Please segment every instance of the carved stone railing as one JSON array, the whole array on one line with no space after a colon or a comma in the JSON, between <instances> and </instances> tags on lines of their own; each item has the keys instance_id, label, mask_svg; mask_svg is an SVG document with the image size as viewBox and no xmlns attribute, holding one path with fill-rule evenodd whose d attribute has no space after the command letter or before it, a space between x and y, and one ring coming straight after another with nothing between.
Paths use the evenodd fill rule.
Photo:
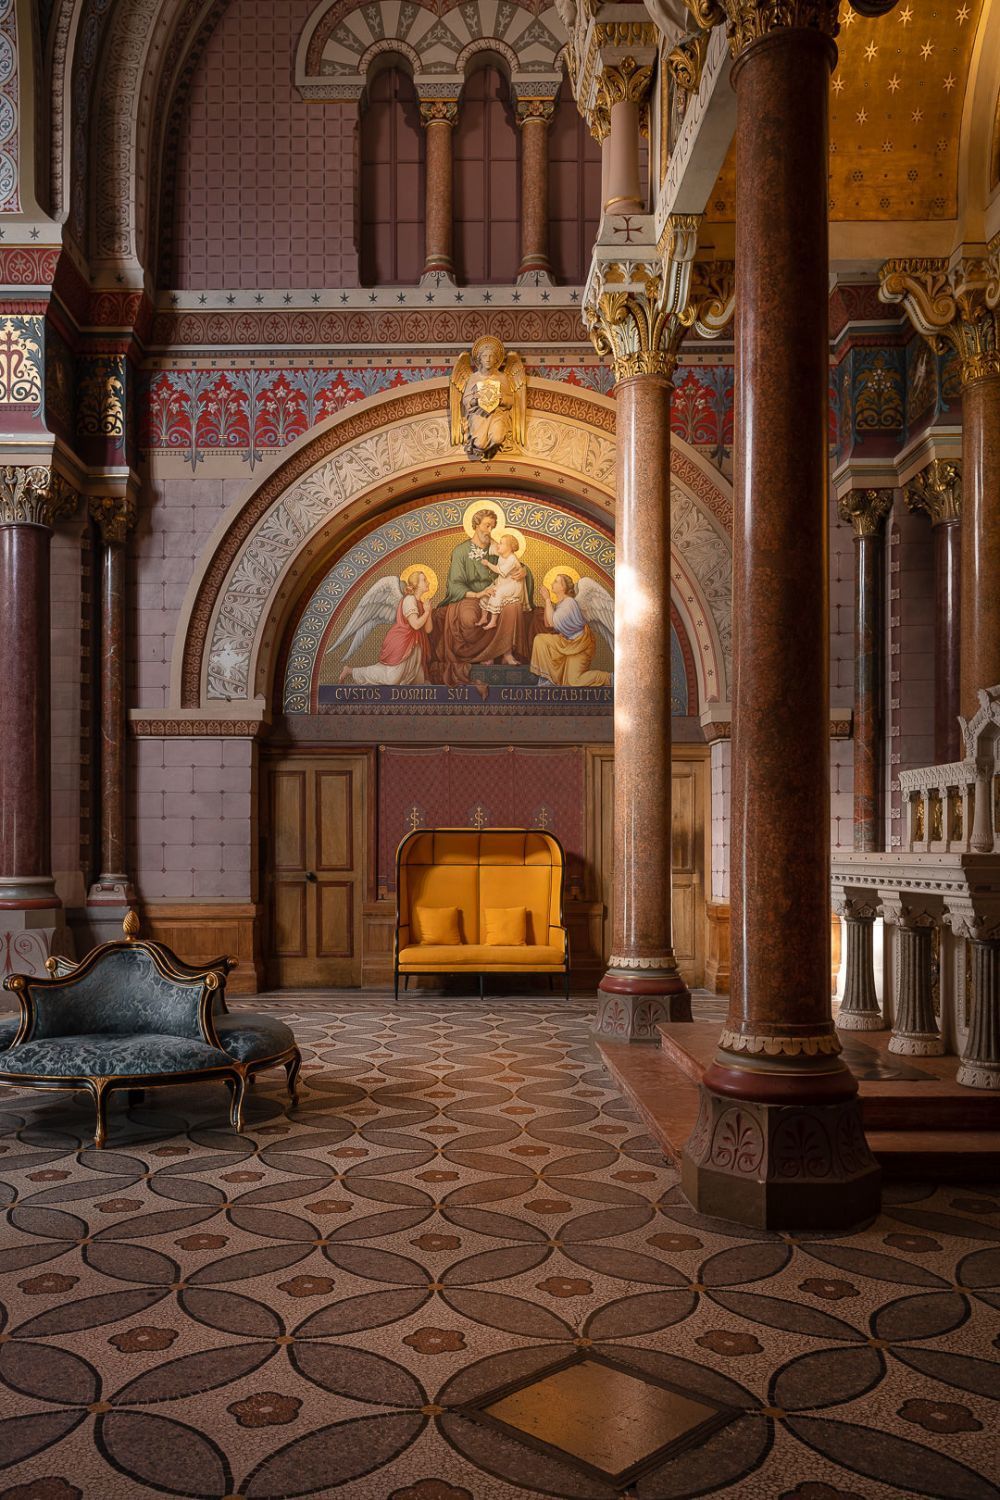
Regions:
<instances>
[{"instance_id":1,"label":"carved stone railing","mask_svg":"<svg viewBox=\"0 0 1000 1500\"><path fill-rule=\"evenodd\" d=\"M904 771L898 776L900 791L907 805L906 848L911 852L931 853L952 852L1000 853L1000 686L979 691L979 707L972 719L959 718L965 750L965 759L951 764Z\"/></svg>"}]
</instances>

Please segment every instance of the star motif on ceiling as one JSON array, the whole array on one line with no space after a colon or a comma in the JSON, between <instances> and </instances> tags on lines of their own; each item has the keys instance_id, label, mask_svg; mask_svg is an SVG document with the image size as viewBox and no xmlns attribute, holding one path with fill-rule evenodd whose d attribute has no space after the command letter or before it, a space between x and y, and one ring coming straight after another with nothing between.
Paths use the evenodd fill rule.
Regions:
<instances>
[{"instance_id":1,"label":"star motif on ceiling","mask_svg":"<svg viewBox=\"0 0 1000 1500\"><path fill-rule=\"evenodd\" d=\"M934 49L934 45L929 39L921 46L920 51L921 56L925 61L929 58Z\"/></svg>"},{"instance_id":2,"label":"star motif on ceiling","mask_svg":"<svg viewBox=\"0 0 1000 1500\"><path fill-rule=\"evenodd\" d=\"M843 91L845 84L844 80L836 76L832 81L832 87L834 92L838 94Z\"/></svg>"},{"instance_id":3,"label":"star motif on ceiling","mask_svg":"<svg viewBox=\"0 0 1000 1500\"><path fill-rule=\"evenodd\" d=\"M899 12L899 20L903 25L908 25L912 19L913 12L911 7L908 4L904 9Z\"/></svg>"},{"instance_id":4,"label":"star motif on ceiling","mask_svg":"<svg viewBox=\"0 0 1000 1500\"><path fill-rule=\"evenodd\" d=\"M950 92L955 85L956 81L954 75L950 74L943 80L942 85L946 92Z\"/></svg>"},{"instance_id":5,"label":"star motif on ceiling","mask_svg":"<svg viewBox=\"0 0 1000 1500\"><path fill-rule=\"evenodd\" d=\"M913 123L917 124L921 122L923 117L923 111L919 108L917 108L912 111L911 118Z\"/></svg>"},{"instance_id":6,"label":"star motif on ceiling","mask_svg":"<svg viewBox=\"0 0 1000 1500\"><path fill-rule=\"evenodd\" d=\"M955 18L957 23L961 25L969 18L970 12L969 5L963 4L957 12Z\"/></svg>"},{"instance_id":7,"label":"star motif on ceiling","mask_svg":"<svg viewBox=\"0 0 1000 1500\"><path fill-rule=\"evenodd\" d=\"M868 116L867 112L863 107L856 115L857 124L863 125L867 122Z\"/></svg>"},{"instance_id":8,"label":"star motif on ceiling","mask_svg":"<svg viewBox=\"0 0 1000 1500\"><path fill-rule=\"evenodd\" d=\"M849 8L843 17L841 24L845 27L853 25L857 18L856 13Z\"/></svg>"},{"instance_id":9,"label":"star motif on ceiling","mask_svg":"<svg viewBox=\"0 0 1000 1500\"><path fill-rule=\"evenodd\" d=\"M900 80L898 74L894 74L888 81L887 85L891 93L894 93L898 91L900 87Z\"/></svg>"},{"instance_id":10,"label":"star motif on ceiling","mask_svg":"<svg viewBox=\"0 0 1000 1500\"><path fill-rule=\"evenodd\" d=\"M870 62L877 56L878 50L878 46L874 41L870 41L865 50L865 54L866 60Z\"/></svg>"}]
</instances>

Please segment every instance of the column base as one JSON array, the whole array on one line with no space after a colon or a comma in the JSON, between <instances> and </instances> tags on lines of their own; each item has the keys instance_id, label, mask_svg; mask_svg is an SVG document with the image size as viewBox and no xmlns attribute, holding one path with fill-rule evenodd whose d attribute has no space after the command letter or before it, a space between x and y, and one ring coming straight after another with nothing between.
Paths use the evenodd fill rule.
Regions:
<instances>
[{"instance_id":1,"label":"column base","mask_svg":"<svg viewBox=\"0 0 1000 1500\"><path fill-rule=\"evenodd\" d=\"M543 287L551 287L556 284L550 270L547 265L537 265L525 264L519 269L516 278L516 284Z\"/></svg>"},{"instance_id":2,"label":"column base","mask_svg":"<svg viewBox=\"0 0 1000 1500\"><path fill-rule=\"evenodd\" d=\"M22 973L38 977L48 977L44 961L54 954L73 957L73 942L61 908L54 909L50 907L0 910L0 975Z\"/></svg>"},{"instance_id":3,"label":"column base","mask_svg":"<svg viewBox=\"0 0 1000 1500\"><path fill-rule=\"evenodd\" d=\"M124 910L135 902L135 892L127 876L114 874L102 874L87 892L87 907L107 907Z\"/></svg>"},{"instance_id":4,"label":"column base","mask_svg":"<svg viewBox=\"0 0 1000 1500\"><path fill-rule=\"evenodd\" d=\"M836 1019L835 1024L837 1030L848 1031L883 1031L889 1029L888 1025L880 1011L856 1011L844 1012L842 1008Z\"/></svg>"},{"instance_id":5,"label":"column base","mask_svg":"<svg viewBox=\"0 0 1000 1500\"><path fill-rule=\"evenodd\" d=\"M928 1057L945 1055L946 1048L943 1039L936 1033L924 1034L894 1034L889 1042L887 1051L895 1055Z\"/></svg>"},{"instance_id":6,"label":"column base","mask_svg":"<svg viewBox=\"0 0 1000 1500\"><path fill-rule=\"evenodd\" d=\"M963 1059L956 1074L956 1083L969 1088L989 1090L1000 1090L1000 1063L967 1059Z\"/></svg>"},{"instance_id":7,"label":"column base","mask_svg":"<svg viewBox=\"0 0 1000 1500\"><path fill-rule=\"evenodd\" d=\"M445 266L429 266L425 268L420 277L419 285L436 287L443 286L453 287L457 285L454 267L452 264Z\"/></svg>"},{"instance_id":8,"label":"column base","mask_svg":"<svg viewBox=\"0 0 1000 1500\"><path fill-rule=\"evenodd\" d=\"M692 1020L690 991L677 969L639 969L609 968L598 988L598 1009L594 1030L602 1034L633 1042L660 1042L659 1022Z\"/></svg>"},{"instance_id":9,"label":"column base","mask_svg":"<svg viewBox=\"0 0 1000 1500\"><path fill-rule=\"evenodd\" d=\"M881 1171L865 1140L858 1097L827 1104L774 1104L724 1096L701 1084L699 1117L682 1156L682 1189L698 1213L757 1228L773 1230L842 1230L865 1223L879 1212L881 1198Z\"/></svg>"}]
</instances>

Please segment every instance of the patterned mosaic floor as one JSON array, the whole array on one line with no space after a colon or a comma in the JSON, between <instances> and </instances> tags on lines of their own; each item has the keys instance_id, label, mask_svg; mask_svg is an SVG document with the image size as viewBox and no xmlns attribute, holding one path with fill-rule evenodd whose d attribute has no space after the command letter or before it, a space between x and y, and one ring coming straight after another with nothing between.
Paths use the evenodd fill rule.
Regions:
<instances>
[{"instance_id":1,"label":"patterned mosaic floor","mask_svg":"<svg viewBox=\"0 0 1000 1500\"><path fill-rule=\"evenodd\" d=\"M750 1500L875 1500L907 1494L966 1500L1000 1496L996 1402L1000 1397L1000 1189L890 1188L883 1218L864 1232L830 1238L733 1231L690 1211L668 1169L594 1058L584 1006L550 1000L380 999L288 995L265 1003L293 1023L307 1056L303 1102L289 1117L278 1079L255 1090L244 1139L225 1130L223 1089L174 1090L153 1108L112 1106L109 1148L89 1148L90 1112L66 1098L0 1096L0 1198L7 1207L0 1256L0 1500L131 1500L146 1496L273 1497L342 1495L355 1500L502 1500L523 1496L655 1500L715 1493Z\"/></svg>"}]
</instances>

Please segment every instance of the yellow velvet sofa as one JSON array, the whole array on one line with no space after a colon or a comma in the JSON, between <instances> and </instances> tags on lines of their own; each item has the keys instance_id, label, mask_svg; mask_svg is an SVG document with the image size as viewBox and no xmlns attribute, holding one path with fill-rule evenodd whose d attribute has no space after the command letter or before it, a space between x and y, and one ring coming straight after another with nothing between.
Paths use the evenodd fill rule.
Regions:
<instances>
[{"instance_id":1,"label":"yellow velvet sofa","mask_svg":"<svg viewBox=\"0 0 1000 1500\"><path fill-rule=\"evenodd\" d=\"M397 896L394 960L395 995L398 1000L400 976L458 973L477 975L482 996L485 973L562 974L567 997L569 993L569 941L563 920L564 852L556 836L541 830L514 828L443 828L419 830L405 837L396 852ZM523 941L503 942L504 913L512 913L515 928L520 920L516 914L523 907ZM447 926L454 910L447 941L435 940L434 927Z\"/></svg>"}]
</instances>

